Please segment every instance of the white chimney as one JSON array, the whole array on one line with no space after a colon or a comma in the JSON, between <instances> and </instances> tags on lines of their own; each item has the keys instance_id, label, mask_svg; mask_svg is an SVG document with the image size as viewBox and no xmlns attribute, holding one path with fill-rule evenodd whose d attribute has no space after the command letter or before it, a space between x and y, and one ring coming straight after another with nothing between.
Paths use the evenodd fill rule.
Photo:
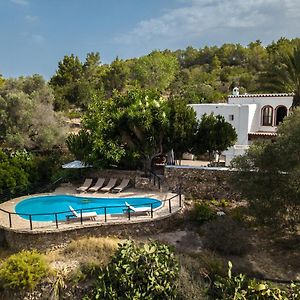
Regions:
<instances>
[{"instance_id":1,"label":"white chimney","mask_svg":"<svg viewBox=\"0 0 300 300\"><path fill-rule=\"evenodd\" d=\"M240 88L236 87L234 88L233 89L233 96L238 96L239 94L239 89Z\"/></svg>"}]
</instances>

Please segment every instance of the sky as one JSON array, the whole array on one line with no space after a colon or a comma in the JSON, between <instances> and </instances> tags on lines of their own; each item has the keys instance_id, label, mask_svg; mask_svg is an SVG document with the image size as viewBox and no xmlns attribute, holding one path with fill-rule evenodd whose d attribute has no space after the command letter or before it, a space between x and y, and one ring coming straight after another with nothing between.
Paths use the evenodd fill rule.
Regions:
<instances>
[{"instance_id":1,"label":"sky","mask_svg":"<svg viewBox=\"0 0 300 300\"><path fill-rule=\"evenodd\" d=\"M124 59L141 56L158 49L183 49L190 45L197 48L206 46L221 45L225 43L240 43L247 46L251 41L260 40L266 45L282 37L292 38L300 37L300 0L294 0L0 0L0 73L5 77L15 77L36 74L41 74L47 79L54 75L59 61L66 55L75 54L84 62L87 52L99 52L103 63L109 63L117 57Z\"/></svg>"}]
</instances>

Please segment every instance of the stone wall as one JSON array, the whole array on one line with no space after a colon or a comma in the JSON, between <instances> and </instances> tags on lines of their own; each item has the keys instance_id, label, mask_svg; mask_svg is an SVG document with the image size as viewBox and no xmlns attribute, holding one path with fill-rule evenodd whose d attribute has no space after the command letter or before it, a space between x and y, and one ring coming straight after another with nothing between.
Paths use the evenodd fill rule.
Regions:
<instances>
[{"instance_id":1,"label":"stone wall","mask_svg":"<svg viewBox=\"0 0 300 300\"><path fill-rule=\"evenodd\" d=\"M174 225L180 220L181 216L180 211L159 219L131 222L120 224L107 223L100 225L76 227L76 228L45 232L39 231L19 231L7 228L0 228L0 236L5 243L9 248L14 250L31 249L33 248L41 250L57 246L57 245L71 241L71 240L85 236L114 236L122 238L128 238L132 237L145 236L174 228Z\"/></svg>"},{"instance_id":2,"label":"stone wall","mask_svg":"<svg viewBox=\"0 0 300 300\"><path fill-rule=\"evenodd\" d=\"M237 192L233 191L228 182L228 180L232 171L226 168L193 167L179 166L166 166L165 171L165 178L168 184L171 189L175 189L180 183L182 186L182 193L188 198L194 198L207 199L209 200L213 198L218 199L235 200L239 200L240 196Z\"/></svg>"}]
</instances>

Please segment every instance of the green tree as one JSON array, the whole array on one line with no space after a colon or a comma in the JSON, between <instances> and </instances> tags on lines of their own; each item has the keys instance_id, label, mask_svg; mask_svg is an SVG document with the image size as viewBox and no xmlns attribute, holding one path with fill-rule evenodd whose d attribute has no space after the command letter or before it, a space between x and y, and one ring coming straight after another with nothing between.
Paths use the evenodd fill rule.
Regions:
<instances>
[{"instance_id":1,"label":"green tree","mask_svg":"<svg viewBox=\"0 0 300 300\"><path fill-rule=\"evenodd\" d=\"M194 109L188 106L186 101L180 97L175 96L170 99L169 100L170 111L169 116L169 131L167 137L168 143L166 147L168 150L173 149L175 154L175 159L181 159L183 153L191 150L193 140L197 127L196 113L195 113Z\"/></svg>"},{"instance_id":2,"label":"green tree","mask_svg":"<svg viewBox=\"0 0 300 300\"><path fill-rule=\"evenodd\" d=\"M248 201L250 209L259 223L271 226L272 228L293 229L300 222L300 194L299 190L300 166L299 154L300 132L300 110L296 109L278 127L278 136L274 142L255 143L250 148L245 155L237 158L232 163L237 172L233 172L232 179L232 183L242 194Z\"/></svg>"},{"instance_id":3,"label":"green tree","mask_svg":"<svg viewBox=\"0 0 300 300\"><path fill-rule=\"evenodd\" d=\"M211 160L212 160L214 154L218 154L220 156L222 152L233 146L237 138L237 135L235 130L230 123L226 122L223 116L217 115L216 117L212 114L208 115L204 114L201 119L198 125L197 131L194 139L193 146L193 153L198 154L203 154L208 152Z\"/></svg>"},{"instance_id":4,"label":"green tree","mask_svg":"<svg viewBox=\"0 0 300 300\"><path fill-rule=\"evenodd\" d=\"M162 98L160 93L155 91L133 90L124 94L116 92L109 100L102 97L96 97L90 106L83 120L83 130L87 133L90 144L90 152L85 154L85 160L97 164L113 164L118 163L125 157L127 152L135 153L133 156L144 160L144 165L146 169L150 168L152 159L156 156L163 153L163 145L168 126L168 108L167 101ZM73 141L72 145L82 143ZM75 149L69 149L74 153ZM81 139L80 135L77 139ZM77 137L72 137L73 140Z\"/></svg>"},{"instance_id":5,"label":"green tree","mask_svg":"<svg viewBox=\"0 0 300 300\"><path fill-rule=\"evenodd\" d=\"M127 62L121 60L117 57L111 64L103 79L104 81L105 90L108 95L111 96L114 90L121 92L125 89L127 82L129 78L130 70Z\"/></svg>"},{"instance_id":6,"label":"green tree","mask_svg":"<svg viewBox=\"0 0 300 300\"><path fill-rule=\"evenodd\" d=\"M133 67L132 71L132 75L133 79L139 83L142 88L156 88L162 91L168 88L170 84L174 79L177 71L179 67L177 58L172 53L168 52L153 51L148 55L137 59Z\"/></svg>"},{"instance_id":7,"label":"green tree","mask_svg":"<svg viewBox=\"0 0 300 300\"><path fill-rule=\"evenodd\" d=\"M55 98L55 110L61 110L65 108L70 104L75 104L79 102L78 97L78 86L80 81L82 77L83 70L83 66L78 57L72 54L69 56L64 56L63 60L58 63L58 68L55 75L51 78L50 83L54 90Z\"/></svg>"},{"instance_id":8,"label":"green tree","mask_svg":"<svg viewBox=\"0 0 300 300\"><path fill-rule=\"evenodd\" d=\"M0 87L0 126L1 134L0 139L2 146L14 149L34 149L45 150L60 146L64 143L66 128L60 115L54 112L53 107L53 101L54 99L52 91L39 74L29 77L21 77L18 79L7 79L4 85Z\"/></svg>"}]
</instances>

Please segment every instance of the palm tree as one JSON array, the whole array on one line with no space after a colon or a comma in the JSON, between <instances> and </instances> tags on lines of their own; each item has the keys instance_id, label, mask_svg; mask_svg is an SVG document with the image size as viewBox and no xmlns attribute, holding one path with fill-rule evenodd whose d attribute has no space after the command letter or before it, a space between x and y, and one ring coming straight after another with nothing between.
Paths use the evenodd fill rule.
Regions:
<instances>
[{"instance_id":1,"label":"palm tree","mask_svg":"<svg viewBox=\"0 0 300 300\"><path fill-rule=\"evenodd\" d=\"M300 43L299 43L293 48L292 52L287 53L286 57L284 59L282 77L283 83L288 91L292 91L294 94L292 107L294 108L300 105Z\"/></svg>"},{"instance_id":2,"label":"palm tree","mask_svg":"<svg viewBox=\"0 0 300 300\"><path fill-rule=\"evenodd\" d=\"M276 51L275 55L271 59L270 63L269 68L266 73L262 74L261 79L263 88L269 91L276 92L285 91L294 94L292 107L294 108L300 105L300 41L297 41L294 47L286 47L283 53L283 49L280 51Z\"/></svg>"}]
</instances>

